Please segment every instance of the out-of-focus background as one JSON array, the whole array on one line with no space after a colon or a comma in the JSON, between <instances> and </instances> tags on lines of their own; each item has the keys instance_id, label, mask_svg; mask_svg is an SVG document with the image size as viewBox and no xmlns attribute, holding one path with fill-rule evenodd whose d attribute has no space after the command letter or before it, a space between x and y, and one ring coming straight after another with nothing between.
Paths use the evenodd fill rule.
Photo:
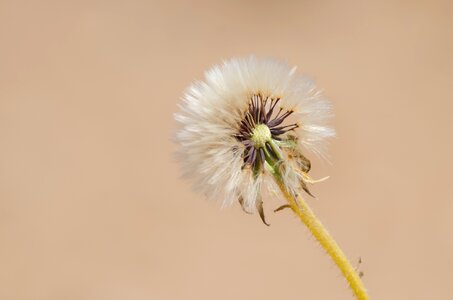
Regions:
<instances>
[{"instance_id":1,"label":"out-of-focus background","mask_svg":"<svg viewBox=\"0 0 453 300\"><path fill-rule=\"evenodd\" d=\"M275 214L271 211L284 200L267 201L265 207L270 227L263 226L258 216L245 215L238 205L223 210L192 191L189 182L179 179L179 169L171 155L176 146L171 141L176 125L172 117L184 89L206 69L226 58L251 54L282 59L299 66L299 72L311 75L334 103L338 136L330 145L331 164L313 158L313 177L331 176L329 180L311 188L318 198L308 200L352 261L362 258L361 269L372 299L452 299L451 283L453 263L452 175L453 9L451 1L158 1L1 1L0 6L0 299L165 299L353 299L340 273L303 226L288 211Z\"/></svg>"}]
</instances>

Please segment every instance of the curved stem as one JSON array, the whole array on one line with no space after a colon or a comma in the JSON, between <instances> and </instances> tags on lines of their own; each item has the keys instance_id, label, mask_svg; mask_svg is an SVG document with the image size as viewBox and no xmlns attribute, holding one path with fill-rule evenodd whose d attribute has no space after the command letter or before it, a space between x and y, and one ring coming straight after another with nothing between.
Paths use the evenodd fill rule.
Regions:
<instances>
[{"instance_id":1,"label":"curved stem","mask_svg":"<svg viewBox=\"0 0 453 300\"><path fill-rule=\"evenodd\" d=\"M354 268L353 268L343 252L335 241L310 208L301 197L296 197L288 191L279 176L274 176L274 178L289 204L292 210L307 227L336 264L339 268L348 282L355 295L358 300L368 300L369 298L361 279Z\"/></svg>"}]
</instances>

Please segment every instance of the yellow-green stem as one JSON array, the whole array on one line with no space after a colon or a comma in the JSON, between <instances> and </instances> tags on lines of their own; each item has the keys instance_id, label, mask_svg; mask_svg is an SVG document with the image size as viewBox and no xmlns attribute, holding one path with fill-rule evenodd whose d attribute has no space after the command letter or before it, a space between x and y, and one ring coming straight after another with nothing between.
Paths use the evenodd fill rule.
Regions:
<instances>
[{"instance_id":1,"label":"yellow-green stem","mask_svg":"<svg viewBox=\"0 0 453 300\"><path fill-rule=\"evenodd\" d=\"M288 191L281 180L276 177L276 181L288 202L292 210L300 219L303 222L325 250L330 256L339 268L348 282L350 287L353 291L357 299L362 300L367 300L369 297L363 284L359 276L348 260L343 252L335 241L302 198L293 196L293 194Z\"/></svg>"}]
</instances>

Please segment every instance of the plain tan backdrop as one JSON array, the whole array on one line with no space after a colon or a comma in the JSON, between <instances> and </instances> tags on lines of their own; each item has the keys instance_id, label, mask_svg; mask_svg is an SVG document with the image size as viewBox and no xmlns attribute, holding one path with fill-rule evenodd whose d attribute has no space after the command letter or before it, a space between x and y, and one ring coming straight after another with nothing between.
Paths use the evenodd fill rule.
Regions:
<instances>
[{"instance_id":1,"label":"plain tan backdrop","mask_svg":"<svg viewBox=\"0 0 453 300\"><path fill-rule=\"evenodd\" d=\"M266 201L265 207L271 227L264 226L257 216L245 215L238 205L223 210L192 191L189 183L180 179L179 170L172 156L175 146L171 141L176 125L172 115L186 86L203 75L204 70L226 58L251 54L286 60L314 78L334 104L338 136L330 145L331 164L313 158L313 177L331 176L329 180L312 188L317 197L309 202L354 263L361 257L365 283L373 299L452 299L453 208L452 187L453 7L449 1L201 1L0 1L0 299L149 299L154 300L203 299L353 299L340 273L304 228L289 212L271 213L283 200Z\"/></svg>"}]
</instances>

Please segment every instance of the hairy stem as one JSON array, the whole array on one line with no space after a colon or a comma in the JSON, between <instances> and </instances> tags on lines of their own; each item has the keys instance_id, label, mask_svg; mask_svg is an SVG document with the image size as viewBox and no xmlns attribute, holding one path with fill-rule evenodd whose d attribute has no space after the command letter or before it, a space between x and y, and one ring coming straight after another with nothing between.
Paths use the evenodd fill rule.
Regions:
<instances>
[{"instance_id":1,"label":"hairy stem","mask_svg":"<svg viewBox=\"0 0 453 300\"><path fill-rule=\"evenodd\" d=\"M274 178L289 204L292 210L300 219L303 222L340 269L350 286L358 300L367 300L369 297L363 284L359 276L348 260L343 252L324 226L317 218L310 208L301 197L294 196L293 193L289 192L282 181L280 176L274 174Z\"/></svg>"},{"instance_id":2,"label":"hairy stem","mask_svg":"<svg viewBox=\"0 0 453 300\"><path fill-rule=\"evenodd\" d=\"M266 159L265 168L272 174L275 181L284 195L288 202L289 206L292 210L307 227L336 264L343 274L353 292L358 300L368 300L369 297L363 284L360 277L350 263L341 249L327 230L315 215L311 209L300 196L295 195L294 191L289 191L282 178L280 163L282 159L278 145L273 140L267 141L277 157L273 157L266 149L264 150Z\"/></svg>"}]
</instances>

